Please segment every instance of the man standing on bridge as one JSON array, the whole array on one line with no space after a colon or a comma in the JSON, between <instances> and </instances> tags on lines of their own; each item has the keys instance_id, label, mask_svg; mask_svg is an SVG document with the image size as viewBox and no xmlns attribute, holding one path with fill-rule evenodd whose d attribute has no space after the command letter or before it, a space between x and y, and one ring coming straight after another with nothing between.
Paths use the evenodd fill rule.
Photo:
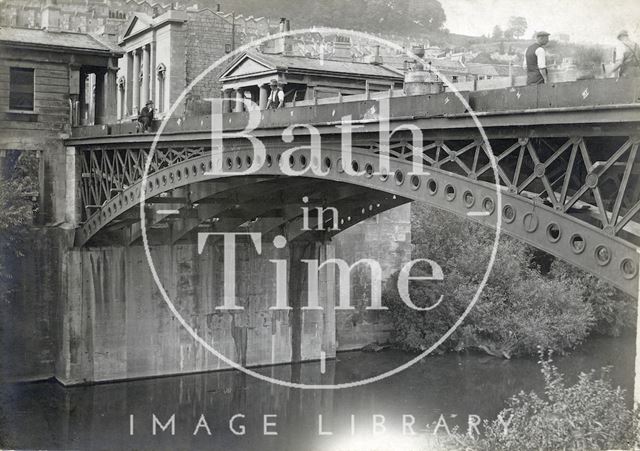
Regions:
<instances>
[{"instance_id":1,"label":"man standing on bridge","mask_svg":"<svg viewBox=\"0 0 640 451\"><path fill-rule=\"evenodd\" d=\"M546 63L546 54L544 47L549 43L549 32L541 31L536 34L536 42L527 48L524 57L524 62L523 66L527 72L527 85L536 84L548 83L548 73Z\"/></svg>"},{"instance_id":2,"label":"man standing on bridge","mask_svg":"<svg viewBox=\"0 0 640 451\"><path fill-rule=\"evenodd\" d=\"M284 107L285 100L285 96L282 87L282 83L281 83L274 79L272 79L270 83L271 91L267 103L266 109L276 109Z\"/></svg>"},{"instance_id":3,"label":"man standing on bridge","mask_svg":"<svg viewBox=\"0 0 640 451\"><path fill-rule=\"evenodd\" d=\"M618 55L616 63L613 67L610 72L614 73L618 71L618 78L629 77L640 77L640 46L629 38L629 33L625 30L623 30L618 33L617 38L620 42L622 47L617 53Z\"/></svg>"}]
</instances>

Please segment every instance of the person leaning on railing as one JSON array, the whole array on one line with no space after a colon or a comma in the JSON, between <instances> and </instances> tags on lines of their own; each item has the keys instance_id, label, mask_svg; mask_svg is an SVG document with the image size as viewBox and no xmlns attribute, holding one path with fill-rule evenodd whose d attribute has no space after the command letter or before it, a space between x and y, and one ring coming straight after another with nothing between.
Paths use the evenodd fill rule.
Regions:
<instances>
[{"instance_id":1,"label":"person leaning on railing","mask_svg":"<svg viewBox=\"0 0 640 451\"><path fill-rule=\"evenodd\" d=\"M153 101L149 100L139 113L138 118L138 130L143 132L147 132L150 128L154 117L154 106Z\"/></svg>"},{"instance_id":2,"label":"person leaning on railing","mask_svg":"<svg viewBox=\"0 0 640 451\"><path fill-rule=\"evenodd\" d=\"M279 82L273 78L270 82L271 91L267 102L266 109L276 109L284 107L285 99L283 88L283 83Z\"/></svg>"},{"instance_id":3,"label":"person leaning on railing","mask_svg":"<svg viewBox=\"0 0 640 451\"><path fill-rule=\"evenodd\" d=\"M617 60L613 67L609 73L614 74L618 71L618 78L635 77L640 77L640 46L629 38L629 33L625 30L623 30L618 33L617 38L621 44L621 51L617 52L618 56Z\"/></svg>"}]
</instances>

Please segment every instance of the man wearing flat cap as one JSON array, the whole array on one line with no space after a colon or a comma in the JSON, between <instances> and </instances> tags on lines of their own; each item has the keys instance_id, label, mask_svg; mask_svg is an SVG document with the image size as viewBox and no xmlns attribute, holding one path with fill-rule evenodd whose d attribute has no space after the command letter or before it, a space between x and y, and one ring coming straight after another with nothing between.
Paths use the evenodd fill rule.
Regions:
<instances>
[{"instance_id":1,"label":"man wearing flat cap","mask_svg":"<svg viewBox=\"0 0 640 451\"><path fill-rule=\"evenodd\" d=\"M150 129L154 116L154 105L152 100L148 100L142 109L139 114L138 119L138 127L142 132L146 132Z\"/></svg>"},{"instance_id":2,"label":"man wearing flat cap","mask_svg":"<svg viewBox=\"0 0 640 451\"><path fill-rule=\"evenodd\" d=\"M271 91L268 99L266 109L275 109L284 107L285 100L285 96L282 87L282 83L274 79L273 78L270 82Z\"/></svg>"},{"instance_id":3,"label":"man wearing flat cap","mask_svg":"<svg viewBox=\"0 0 640 451\"><path fill-rule=\"evenodd\" d=\"M640 77L640 48L637 43L636 43L630 39L629 34L626 30L623 30L618 33L617 38L621 44L620 48L616 52L618 56L616 62L610 72L611 73L618 71L618 77Z\"/></svg>"},{"instance_id":4,"label":"man wearing flat cap","mask_svg":"<svg viewBox=\"0 0 640 451\"><path fill-rule=\"evenodd\" d=\"M536 35L536 42L527 48L525 52L523 66L526 70L527 74L527 85L536 84L548 83L548 73L546 63L546 53L544 47L549 43L549 33L544 31L539 31Z\"/></svg>"}]
</instances>

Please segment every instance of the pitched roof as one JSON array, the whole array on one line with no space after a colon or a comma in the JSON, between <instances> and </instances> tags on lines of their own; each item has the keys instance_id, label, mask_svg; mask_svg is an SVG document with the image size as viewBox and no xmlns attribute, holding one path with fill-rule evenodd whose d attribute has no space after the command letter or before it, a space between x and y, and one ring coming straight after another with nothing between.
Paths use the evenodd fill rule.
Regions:
<instances>
[{"instance_id":1,"label":"pitched roof","mask_svg":"<svg viewBox=\"0 0 640 451\"><path fill-rule=\"evenodd\" d=\"M399 71L388 66L359 62L349 62L315 58L311 58L302 56L289 56L281 54L268 54L252 50L244 53L231 64L221 77L221 79L230 79L234 78L233 71L245 61L249 59L263 65L266 71L270 70L326 73L330 73L346 75L357 78L360 76L366 77L385 78L393 78L399 81L403 80L403 74Z\"/></svg>"},{"instance_id":2,"label":"pitched roof","mask_svg":"<svg viewBox=\"0 0 640 451\"><path fill-rule=\"evenodd\" d=\"M30 47L41 47L47 50L51 50L55 49L67 51L71 53L118 54L122 54L121 50L102 41L98 38L85 33L80 33L65 31L52 31L36 29L5 27L0 27L0 44Z\"/></svg>"},{"instance_id":3,"label":"pitched roof","mask_svg":"<svg viewBox=\"0 0 640 451\"><path fill-rule=\"evenodd\" d=\"M126 30L124 34L125 36L129 35L132 31L137 22L141 22L143 24L143 28L149 28L153 23L153 19L145 13L135 12L129 20Z\"/></svg>"}]
</instances>

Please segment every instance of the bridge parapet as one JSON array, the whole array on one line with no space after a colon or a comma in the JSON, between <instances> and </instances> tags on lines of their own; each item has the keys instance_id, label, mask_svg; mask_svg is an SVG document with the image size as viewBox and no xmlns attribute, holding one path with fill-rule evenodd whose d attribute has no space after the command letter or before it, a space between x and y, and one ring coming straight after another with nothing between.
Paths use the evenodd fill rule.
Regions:
<instances>
[{"instance_id":1,"label":"bridge parapet","mask_svg":"<svg viewBox=\"0 0 640 451\"><path fill-rule=\"evenodd\" d=\"M470 106L474 112L481 114L508 114L547 111L581 111L616 106L632 106L640 104L640 79L599 79L549 84L513 87L480 91L462 91L458 93ZM372 98L363 101L359 95L356 100L350 100L349 96L327 99L321 104L290 107L277 110L266 110L261 112L260 129L282 128L295 123L316 124L337 124L343 116L350 116L355 121L377 120L380 101L389 100L390 120L434 118L450 118L469 113L455 92L444 92L439 94ZM73 129L72 138L80 138L131 135L139 134L133 122L79 127ZM210 115L169 118L163 133L210 131L211 123ZM247 125L249 113L224 113L223 130L243 130ZM153 128L157 130L160 121L156 121Z\"/></svg>"}]
</instances>

